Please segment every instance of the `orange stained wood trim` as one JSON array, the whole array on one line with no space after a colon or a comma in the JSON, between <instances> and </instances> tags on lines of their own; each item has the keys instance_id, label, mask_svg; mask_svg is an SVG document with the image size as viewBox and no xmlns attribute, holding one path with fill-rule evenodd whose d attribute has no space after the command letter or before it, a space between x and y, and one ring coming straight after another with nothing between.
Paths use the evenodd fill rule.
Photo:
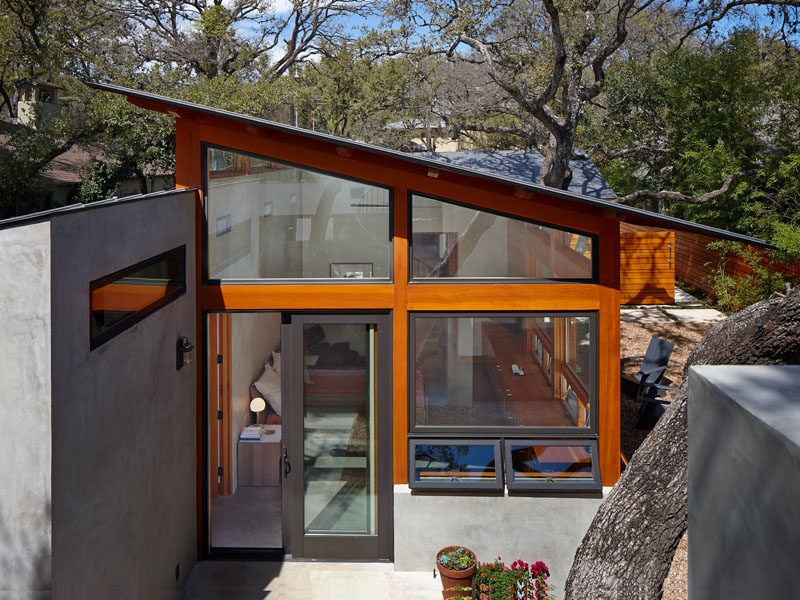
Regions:
<instances>
[{"instance_id":1,"label":"orange stained wood trim","mask_svg":"<svg viewBox=\"0 0 800 600\"><path fill-rule=\"evenodd\" d=\"M223 434L223 478L224 494L229 495L233 494L232 485L232 417L231 403L232 389L232 348L231 315L227 313L220 315L223 325L223 375L225 383L223 391L223 418L222 422Z\"/></svg>"},{"instance_id":2,"label":"orange stained wood trim","mask_svg":"<svg viewBox=\"0 0 800 600\"><path fill-rule=\"evenodd\" d=\"M603 222L600 249L600 295L598 359L598 430L599 460L603 486L613 486L620 477L620 380L619 373L620 341L619 280L619 225L617 221L609 220Z\"/></svg>"},{"instance_id":3,"label":"orange stained wood trim","mask_svg":"<svg viewBox=\"0 0 800 600\"><path fill-rule=\"evenodd\" d=\"M114 283L92 290L91 295L91 310L130 311L136 311L144 308L179 290L179 286L136 284L128 284Z\"/></svg>"},{"instance_id":4,"label":"orange stained wood trim","mask_svg":"<svg viewBox=\"0 0 800 600\"><path fill-rule=\"evenodd\" d=\"M200 141L309 167L390 186L401 184L409 189L525 217L591 233L598 233L598 217L602 211L590 206L571 205L563 200L538 192L531 192L531 199L515 198L512 187L474 177L441 171L436 180L428 176L428 167L393 158L354 150L352 157L343 157L336 153L336 144L322 142L287 133L274 131L266 138L248 132L246 125L223 118L204 116L189 122L192 127L186 138L192 143L189 148L179 145L196 163L198 173L186 176L176 163L176 179L180 185L200 186ZM399 194L395 194L395 201L403 201ZM178 119L179 124L188 119Z\"/></svg>"},{"instance_id":5,"label":"orange stained wood trim","mask_svg":"<svg viewBox=\"0 0 800 600\"><path fill-rule=\"evenodd\" d=\"M468 284L445 283L441 284L430 283L410 283L407 288L408 302L407 306L409 311L441 311L445 310L460 311L533 310L565 311L570 310L597 310L599 306L599 286L594 284L525 284L503 283Z\"/></svg>"},{"instance_id":6,"label":"orange stained wood trim","mask_svg":"<svg viewBox=\"0 0 800 600\"><path fill-rule=\"evenodd\" d=\"M408 259L407 202L397 200L394 204L393 222L395 231L393 243L395 279L394 292L393 329L393 353L392 357L393 373L392 387L393 455L393 480L395 484L408 484L408 456L407 449L408 419L408 321L407 313L408 273ZM406 199L406 190L401 187L395 188L396 197Z\"/></svg>"},{"instance_id":7,"label":"orange stained wood trim","mask_svg":"<svg viewBox=\"0 0 800 600\"><path fill-rule=\"evenodd\" d=\"M209 419L218 409L218 366L216 362L216 356L218 352L218 314L211 314L208 318L208 364L209 382L208 389ZM210 498L215 498L218 494L217 477L213 474L218 465L217 460L218 453L217 449L218 439L217 423L212 420L209 424L209 466Z\"/></svg>"},{"instance_id":8,"label":"orange stained wood trim","mask_svg":"<svg viewBox=\"0 0 800 600\"><path fill-rule=\"evenodd\" d=\"M202 285L199 290L200 304L203 310L344 310L391 310L394 305L395 288L392 284L343 284L292 284Z\"/></svg>"},{"instance_id":9,"label":"orange stained wood trim","mask_svg":"<svg viewBox=\"0 0 800 600\"><path fill-rule=\"evenodd\" d=\"M194 122L186 119L176 119L176 188L202 187L202 160L200 143L194 127ZM201 218L202 213L198 213L196 217ZM199 247L200 238L197 238Z\"/></svg>"}]
</instances>

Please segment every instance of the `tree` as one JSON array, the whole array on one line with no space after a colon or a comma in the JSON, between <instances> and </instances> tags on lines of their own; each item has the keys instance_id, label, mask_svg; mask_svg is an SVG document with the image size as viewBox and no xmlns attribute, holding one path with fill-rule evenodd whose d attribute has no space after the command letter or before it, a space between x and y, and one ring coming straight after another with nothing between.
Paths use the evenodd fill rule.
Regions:
<instances>
[{"instance_id":1,"label":"tree","mask_svg":"<svg viewBox=\"0 0 800 600\"><path fill-rule=\"evenodd\" d=\"M408 38L415 42L420 36L416 32L421 26L431 34L424 39L430 52L481 65L495 90L500 91L502 106L516 116L517 124L512 127L499 127L494 130L517 134L543 153L542 184L566 190L571 178L569 164L588 106L597 100L606 84L607 70L619 54L643 49L644 56L651 56L653 48L659 46L672 47L690 38L685 34L711 28L718 22L748 8L763 6L777 6L783 23L796 24L798 0L738 0L710 3L671 3L658 0L590 0L579 2L572 0L525 0L513 2L495 0L479 3L426 0L399 0L392 16L399 20L405 14L404 30L412 32ZM479 124L458 121L458 115L447 115L456 130L480 130Z\"/></svg>"},{"instance_id":2,"label":"tree","mask_svg":"<svg viewBox=\"0 0 800 600\"><path fill-rule=\"evenodd\" d=\"M236 75L240 80L255 77L274 80L286 73L294 66L309 60L322 44L337 45L347 38L346 17L363 16L369 11L369 2L356 0L296 0L282 4L261 0L126 0L119 5L121 13L131 26L122 44L141 60L141 67L153 62L164 67L174 65L192 75L207 79Z\"/></svg>"},{"instance_id":3,"label":"tree","mask_svg":"<svg viewBox=\"0 0 800 600\"><path fill-rule=\"evenodd\" d=\"M576 554L566 585L565 600L606 599L625 600L659 598L677 546L687 526L687 373L690 366L706 364L799 364L800 357L800 288L794 288L789 294L757 303L717 324L692 351L685 368L682 388L656 426L633 456L625 472L598 511Z\"/></svg>"}]
</instances>

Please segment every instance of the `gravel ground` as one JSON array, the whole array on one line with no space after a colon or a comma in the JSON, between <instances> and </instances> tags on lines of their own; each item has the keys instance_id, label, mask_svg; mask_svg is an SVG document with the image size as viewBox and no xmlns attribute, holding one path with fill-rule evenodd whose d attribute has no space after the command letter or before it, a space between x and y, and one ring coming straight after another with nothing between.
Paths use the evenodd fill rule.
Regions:
<instances>
[{"instance_id":1,"label":"gravel ground","mask_svg":"<svg viewBox=\"0 0 800 600\"><path fill-rule=\"evenodd\" d=\"M676 322L661 324L645 324L621 322L621 357L644 355L652 335L674 342L675 346L666 374L672 381L671 386L680 387L683 369L691 351L713 324L697 324L689 325ZM668 576L664 585L663 600L686 600L688 596L688 531L679 544ZM621 441L623 454L629 458L651 430L637 428L638 416L638 405L634 404L631 398L623 394L621 400ZM633 374L638 370L638 361L626 367L626 372Z\"/></svg>"}]
</instances>

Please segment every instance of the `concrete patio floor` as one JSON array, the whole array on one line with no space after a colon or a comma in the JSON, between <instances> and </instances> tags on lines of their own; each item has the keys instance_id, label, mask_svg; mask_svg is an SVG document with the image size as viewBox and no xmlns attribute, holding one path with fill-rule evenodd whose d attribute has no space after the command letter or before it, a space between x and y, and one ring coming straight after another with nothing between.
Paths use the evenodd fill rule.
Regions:
<instances>
[{"instance_id":1,"label":"concrete patio floor","mask_svg":"<svg viewBox=\"0 0 800 600\"><path fill-rule=\"evenodd\" d=\"M441 597L441 582L439 578L434 579L431 572L395 572L391 563L307 561L270 562L252 561L203 561L196 564L184 588L183 600L282 600L286 599L341 600L375 600L379 599L434 600Z\"/></svg>"}]
</instances>

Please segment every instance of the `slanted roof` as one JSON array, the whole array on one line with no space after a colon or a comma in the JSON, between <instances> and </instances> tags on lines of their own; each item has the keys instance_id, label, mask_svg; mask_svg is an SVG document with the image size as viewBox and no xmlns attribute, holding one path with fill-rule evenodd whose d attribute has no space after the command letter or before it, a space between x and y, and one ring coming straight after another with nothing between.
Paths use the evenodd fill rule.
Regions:
<instances>
[{"instance_id":1,"label":"slanted roof","mask_svg":"<svg viewBox=\"0 0 800 600\"><path fill-rule=\"evenodd\" d=\"M147 92L104 83L88 83L93 88L127 96L129 101L139 100L150 109L180 115L181 110L188 118L194 113L217 117L278 132L307 138L318 142L332 144L427 167L481 179L598 208L604 210L613 210L617 217L630 223L667 229L685 231L765 247L774 247L763 240L625 205L613 203L608 200L551 188L534 182L511 178L502 173L490 173L436 160L424 154L412 154L275 122Z\"/></svg>"},{"instance_id":2,"label":"slanted roof","mask_svg":"<svg viewBox=\"0 0 800 600\"><path fill-rule=\"evenodd\" d=\"M424 155L433 160L493 176L501 176L508 180L515 180L521 185L538 185L544 158L539 152L522 150L494 150L488 151L470 150L453 152L429 153ZM580 195L602 199L612 199L617 197L591 160L571 160L570 165L573 175L568 191Z\"/></svg>"}]
</instances>

